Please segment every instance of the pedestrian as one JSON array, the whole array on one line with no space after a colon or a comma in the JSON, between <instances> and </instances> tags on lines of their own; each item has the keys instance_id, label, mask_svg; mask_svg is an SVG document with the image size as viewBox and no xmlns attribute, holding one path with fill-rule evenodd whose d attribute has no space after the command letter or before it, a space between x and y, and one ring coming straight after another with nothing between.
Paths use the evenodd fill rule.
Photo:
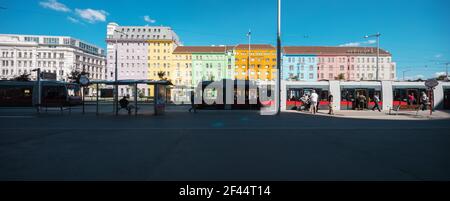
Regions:
<instances>
[{"instance_id":1,"label":"pedestrian","mask_svg":"<svg viewBox=\"0 0 450 201\"><path fill-rule=\"evenodd\" d=\"M422 95L420 101L421 99L421 107L422 111L425 111L426 110L428 105L429 105L429 99L425 92L422 92Z\"/></svg>"},{"instance_id":2,"label":"pedestrian","mask_svg":"<svg viewBox=\"0 0 450 201\"><path fill-rule=\"evenodd\" d=\"M127 96L124 96L119 102L119 104L121 108L121 109L125 109L127 110L129 115L131 115L132 111L133 108L134 110L135 106L131 105L127 99Z\"/></svg>"},{"instance_id":3,"label":"pedestrian","mask_svg":"<svg viewBox=\"0 0 450 201\"><path fill-rule=\"evenodd\" d=\"M310 105L313 114L316 114L317 110L318 96L318 95L315 90L312 90L312 92L310 96L310 101L311 107Z\"/></svg>"},{"instance_id":4,"label":"pedestrian","mask_svg":"<svg viewBox=\"0 0 450 201\"><path fill-rule=\"evenodd\" d=\"M375 104L373 108L372 109L374 112L375 110L376 108L380 113L381 111L381 110L379 106L380 99L378 95L379 94L375 94L373 98L374 100L374 104Z\"/></svg>"},{"instance_id":5,"label":"pedestrian","mask_svg":"<svg viewBox=\"0 0 450 201\"><path fill-rule=\"evenodd\" d=\"M190 107L189 111L190 113L193 109L194 113L197 113L196 110L195 100L195 96L194 91L191 91L190 97L191 105L191 109Z\"/></svg>"},{"instance_id":6,"label":"pedestrian","mask_svg":"<svg viewBox=\"0 0 450 201\"><path fill-rule=\"evenodd\" d=\"M366 101L366 97L362 94L360 94L359 99L359 108L360 110L364 110Z\"/></svg>"},{"instance_id":7,"label":"pedestrian","mask_svg":"<svg viewBox=\"0 0 450 201\"><path fill-rule=\"evenodd\" d=\"M414 102L416 102L415 98L414 93L410 93L412 94L408 95L408 105L415 105L416 103Z\"/></svg>"},{"instance_id":8,"label":"pedestrian","mask_svg":"<svg viewBox=\"0 0 450 201\"><path fill-rule=\"evenodd\" d=\"M333 100L333 95L330 94L328 97L329 107L329 113L327 114L334 115Z\"/></svg>"}]
</instances>

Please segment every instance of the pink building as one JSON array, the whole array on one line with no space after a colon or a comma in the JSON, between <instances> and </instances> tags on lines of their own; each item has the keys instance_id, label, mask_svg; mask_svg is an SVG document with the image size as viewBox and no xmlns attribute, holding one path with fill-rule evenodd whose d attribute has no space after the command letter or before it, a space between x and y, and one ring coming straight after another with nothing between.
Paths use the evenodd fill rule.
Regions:
<instances>
[{"instance_id":1,"label":"pink building","mask_svg":"<svg viewBox=\"0 0 450 201\"><path fill-rule=\"evenodd\" d=\"M318 80L336 80L340 75L343 80L376 80L376 63L377 49L373 47L337 47L303 46L294 47L299 54L317 55L318 59L317 67L318 69ZM388 52L380 48L379 61L379 80L396 80L396 63L392 61L392 55Z\"/></svg>"}]
</instances>

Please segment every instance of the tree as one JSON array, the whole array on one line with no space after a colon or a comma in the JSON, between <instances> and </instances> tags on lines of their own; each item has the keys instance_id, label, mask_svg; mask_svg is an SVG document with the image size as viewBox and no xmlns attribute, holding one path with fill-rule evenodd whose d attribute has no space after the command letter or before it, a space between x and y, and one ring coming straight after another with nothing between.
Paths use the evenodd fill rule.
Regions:
<instances>
[{"instance_id":1,"label":"tree","mask_svg":"<svg viewBox=\"0 0 450 201\"><path fill-rule=\"evenodd\" d=\"M345 75L343 73L339 74L336 78L335 76L335 80L345 80Z\"/></svg>"},{"instance_id":2,"label":"tree","mask_svg":"<svg viewBox=\"0 0 450 201\"><path fill-rule=\"evenodd\" d=\"M436 78L436 79L442 81L446 80L446 75L441 75Z\"/></svg>"},{"instance_id":3,"label":"tree","mask_svg":"<svg viewBox=\"0 0 450 201\"><path fill-rule=\"evenodd\" d=\"M164 76L166 76L166 72L162 71L159 71L157 74L160 80L166 80L168 79Z\"/></svg>"},{"instance_id":4,"label":"tree","mask_svg":"<svg viewBox=\"0 0 450 201\"><path fill-rule=\"evenodd\" d=\"M84 71L81 72L77 70L75 70L69 73L71 74L68 76L69 82L78 83L79 83L80 76L83 75L87 75L89 74Z\"/></svg>"},{"instance_id":5,"label":"tree","mask_svg":"<svg viewBox=\"0 0 450 201\"><path fill-rule=\"evenodd\" d=\"M210 75L209 78L210 81L214 81L215 78L214 75Z\"/></svg>"},{"instance_id":6,"label":"tree","mask_svg":"<svg viewBox=\"0 0 450 201\"><path fill-rule=\"evenodd\" d=\"M24 82L29 81L31 80L30 75L31 74L27 74L25 73L23 74L18 76L14 78L13 79L13 80L18 81Z\"/></svg>"}]
</instances>

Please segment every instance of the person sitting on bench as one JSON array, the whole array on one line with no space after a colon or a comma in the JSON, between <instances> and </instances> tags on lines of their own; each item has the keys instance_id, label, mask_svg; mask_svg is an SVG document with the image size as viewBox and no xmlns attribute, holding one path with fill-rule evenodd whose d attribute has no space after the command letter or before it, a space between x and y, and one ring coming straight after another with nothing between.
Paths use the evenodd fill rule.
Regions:
<instances>
[{"instance_id":1,"label":"person sitting on bench","mask_svg":"<svg viewBox=\"0 0 450 201\"><path fill-rule=\"evenodd\" d=\"M119 102L121 108L119 109L126 109L128 112L128 114L131 114L132 109L134 109L134 106L129 104L129 101L128 101L126 96L124 96Z\"/></svg>"}]
</instances>

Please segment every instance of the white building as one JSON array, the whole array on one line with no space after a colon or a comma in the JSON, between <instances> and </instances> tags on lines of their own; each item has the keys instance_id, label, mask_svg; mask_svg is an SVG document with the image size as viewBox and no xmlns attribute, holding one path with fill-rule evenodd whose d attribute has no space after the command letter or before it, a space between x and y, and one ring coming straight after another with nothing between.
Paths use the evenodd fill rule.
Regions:
<instances>
[{"instance_id":1,"label":"white building","mask_svg":"<svg viewBox=\"0 0 450 201\"><path fill-rule=\"evenodd\" d=\"M36 79L36 74L31 72L34 69L39 68L44 72L55 73L59 81L67 81L72 71L86 72L91 80L102 80L107 79L105 51L97 46L92 45L71 37L59 36L20 35L10 34L0 34L0 79L11 79L23 74L31 74L32 79Z\"/></svg>"}]
</instances>

